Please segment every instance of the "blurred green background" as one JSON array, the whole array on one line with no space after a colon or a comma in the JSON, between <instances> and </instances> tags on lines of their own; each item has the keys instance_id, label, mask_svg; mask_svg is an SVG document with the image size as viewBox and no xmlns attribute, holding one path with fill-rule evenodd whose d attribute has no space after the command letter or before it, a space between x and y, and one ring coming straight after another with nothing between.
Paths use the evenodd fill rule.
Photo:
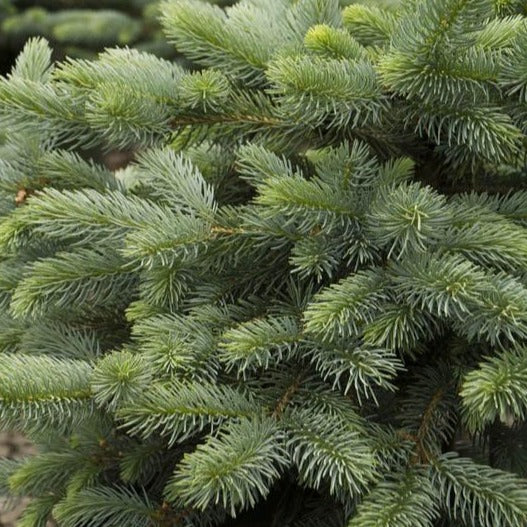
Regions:
<instances>
[{"instance_id":1,"label":"blurred green background","mask_svg":"<svg viewBox=\"0 0 527 527\"><path fill-rule=\"evenodd\" d=\"M0 72L5 73L9 70L18 53L28 38L36 35L44 36L50 41L55 52L55 59L59 60L66 56L89 58L106 47L127 46L154 53L160 56L171 58L175 55L174 47L165 41L157 21L159 0L0 0ZM224 5L230 5L234 0L217 0L213 3Z\"/></svg>"},{"instance_id":2,"label":"blurred green background","mask_svg":"<svg viewBox=\"0 0 527 527\"><path fill-rule=\"evenodd\" d=\"M42 0L38 1L18 0L0 0L0 45L2 49L2 70L6 72L26 40L32 35L40 35L49 39L56 53L56 59L60 59L67 55L77 57L92 57L98 51L106 47L129 45L147 50L163 56L169 56L174 52L172 47L163 40L157 21L158 0Z\"/></svg>"}]
</instances>

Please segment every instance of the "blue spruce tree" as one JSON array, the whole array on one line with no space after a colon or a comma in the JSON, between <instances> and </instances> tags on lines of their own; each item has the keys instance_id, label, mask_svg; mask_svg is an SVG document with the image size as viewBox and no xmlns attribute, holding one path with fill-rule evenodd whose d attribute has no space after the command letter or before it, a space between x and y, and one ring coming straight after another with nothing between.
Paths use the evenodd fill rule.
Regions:
<instances>
[{"instance_id":1,"label":"blue spruce tree","mask_svg":"<svg viewBox=\"0 0 527 527\"><path fill-rule=\"evenodd\" d=\"M0 152L0 423L4 428L21 430L39 446L35 458L0 461L0 493L32 498L18 527L43 527L51 517L62 527L288 526L293 527L523 527L527 524L527 324L527 8L524 0L411 0L339 4L338 0L244 0L227 9L194 0L168 0L160 6L166 38L192 65L191 69L135 49L107 49L96 60L70 59L53 65L46 40L30 40L9 75L0 80L0 119L3 125ZM89 157L94 148L129 152L134 161L114 173Z\"/></svg>"}]
</instances>

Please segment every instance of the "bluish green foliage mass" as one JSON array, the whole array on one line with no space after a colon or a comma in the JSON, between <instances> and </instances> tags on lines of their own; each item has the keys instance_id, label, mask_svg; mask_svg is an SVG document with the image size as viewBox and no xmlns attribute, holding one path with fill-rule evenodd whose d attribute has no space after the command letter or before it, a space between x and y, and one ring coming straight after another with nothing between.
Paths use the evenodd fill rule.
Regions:
<instances>
[{"instance_id":1,"label":"bluish green foliage mass","mask_svg":"<svg viewBox=\"0 0 527 527\"><path fill-rule=\"evenodd\" d=\"M190 69L144 52L126 48L105 50L97 60L72 59L53 65L46 40L30 40L9 76L0 79L0 269L0 425L21 430L39 445L39 455L20 461L0 460L0 493L32 498L19 527L43 527L50 516L62 527L274 526L301 527L525 527L527 521L527 281L527 4L519 0L411 0L338 4L338 0L245 0L227 9L195 0L167 0L160 6L166 39L193 65ZM89 154L99 148L126 152L134 160L116 173L96 163Z\"/></svg>"}]
</instances>

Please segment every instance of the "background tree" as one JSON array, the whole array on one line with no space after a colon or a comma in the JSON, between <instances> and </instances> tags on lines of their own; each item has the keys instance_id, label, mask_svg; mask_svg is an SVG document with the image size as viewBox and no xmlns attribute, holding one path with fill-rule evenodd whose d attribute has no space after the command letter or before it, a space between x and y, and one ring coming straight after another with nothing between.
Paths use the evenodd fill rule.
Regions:
<instances>
[{"instance_id":1,"label":"background tree","mask_svg":"<svg viewBox=\"0 0 527 527\"><path fill-rule=\"evenodd\" d=\"M105 47L122 46L130 46L168 58L174 58L176 54L174 47L168 44L164 38L158 20L158 0L0 0L0 43L3 53L3 71L7 71L29 37L42 36L49 40L53 49L54 59L61 60L66 56L89 58L95 58L97 52L102 51ZM210 0L210 2L225 5L233 2L226 0Z\"/></svg>"}]
</instances>

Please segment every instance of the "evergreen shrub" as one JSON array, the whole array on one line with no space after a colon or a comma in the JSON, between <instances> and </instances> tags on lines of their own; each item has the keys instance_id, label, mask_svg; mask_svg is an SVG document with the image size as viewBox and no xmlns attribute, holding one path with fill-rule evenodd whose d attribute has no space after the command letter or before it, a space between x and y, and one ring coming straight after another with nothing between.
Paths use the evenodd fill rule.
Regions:
<instances>
[{"instance_id":1,"label":"evergreen shrub","mask_svg":"<svg viewBox=\"0 0 527 527\"><path fill-rule=\"evenodd\" d=\"M527 20L524 0L415 0L339 5L338 0L244 0L227 10L195 0L166 0L160 8L166 37L194 66L190 68L129 48L105 50L95 61L71 58L52 66L47 41L31 39L9 75L0 79L0 117L3 127L0 149L0 423L4 428L21 430L38 444L39 454L29 459L0 461L0 493L32 498L18 527L43 527L52 516L60 527L275 526L306 527L525 527L527 523L527 190ZM115 173L89 158L93 147L131 152L135 160Z\"/></svg>"}]
</instances>

